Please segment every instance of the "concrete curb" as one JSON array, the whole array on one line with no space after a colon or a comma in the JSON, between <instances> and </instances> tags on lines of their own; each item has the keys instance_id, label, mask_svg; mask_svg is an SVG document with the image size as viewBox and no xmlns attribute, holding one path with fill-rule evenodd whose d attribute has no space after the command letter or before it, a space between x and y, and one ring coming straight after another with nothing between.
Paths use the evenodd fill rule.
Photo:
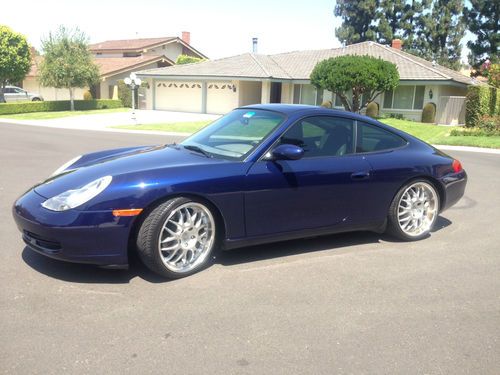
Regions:
<instances>
[{"instance_id":1,"label":"concrete curb","mask_svg":"<svg viewBox=\"0 0 500 375\"><path fill-rule=\"evenodd\" d=\"M187 137L193 133L170 132L146 130L142 130L120 129L108 127L92 127L94 128L75 126L67 126L43 124L34 124L24 120L12 120L0 118L0 124L11 125L18 125L55 128L62 129L93 131L100 131L122 133L141 134L145 134L166 136ZM500 154L500 149L495 149L465 146L441 145L432 145L436 148L442 150L466 152L470 152L494 154Z\"/></svg>"}]
</instances>

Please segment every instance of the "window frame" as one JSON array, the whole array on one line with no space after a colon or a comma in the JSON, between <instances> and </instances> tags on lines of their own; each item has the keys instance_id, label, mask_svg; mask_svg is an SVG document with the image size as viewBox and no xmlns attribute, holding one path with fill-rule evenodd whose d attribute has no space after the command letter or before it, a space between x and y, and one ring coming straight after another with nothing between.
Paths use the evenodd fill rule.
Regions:
<instances>
[{"instance_id":1,"label":"window frame","mask_svg":"<svg viewBox=\"0 0 500 375\"><path fill-rule=\"evenodd\" d=\"M382 109L401 111L421 111L423 108L425 100L425 91L426 85L400 85L395 88L393 91L392 89L391 107L385 107L385 98L386 92L384 92L384 98L382 101ZM395 108L394 106L395 90L399 87L401 87L402 86L412 86L413 90L412 105L410 109L406 108L407 109L401 108ZM416 86L420 86L424 87L424 92L422 104L422 108L415 108L416 90Z\"/></svg>"},{"instance_id":2,"label":"window frame","mask_svg":"<svg viewBox=\"0 0 500 375\"><path fill-rule=\"evenodd\" d=\"M406 147L410 144L407 138L381 126L362 121L346 116L319 114L321 115L307 115L298 119L285 129L281 135L267 148L263 152L256 162L265 161L270 161L269 154L279 143L283 135L296 124L308 118L321 117L328 117L345 119L353 121L354 128L353 131L353 142L354 148L352 153L342 155L320 156L315 156L307 157L307 159L322 158L337 158L350 157L358 155L362 155L373 154L398 150ZM358 139L358 126L360 123L370 125L380 129L402 139L405 143L398 147L372 151L362 152L357 152L356 148ZM298 160L305 159L302 158Z\"/></svg>"},{"instance_id":3,"label":"window frame","mask_svg":"<svg viewBox=\"0 0 500 375\"><path fill-rule=\"evenodd\" d=\"M311 84L299 84L295 83L293 89L293 96L294 94L292 101L293 104L305 105L309 105L318 106L322 104L324 96L324 91L321 95L319 94L320 90L319 90ZM317 104L305 104L301 102L302 98L302 89L304 85L312 85L315 90L315 103ZM295 88L298 87L298 97L299 98L295 98ZM321 97L321 103L317 102L319 97ZM296 100L297 99L297 102L295 102Z\"/></svg>"}]
</instances>

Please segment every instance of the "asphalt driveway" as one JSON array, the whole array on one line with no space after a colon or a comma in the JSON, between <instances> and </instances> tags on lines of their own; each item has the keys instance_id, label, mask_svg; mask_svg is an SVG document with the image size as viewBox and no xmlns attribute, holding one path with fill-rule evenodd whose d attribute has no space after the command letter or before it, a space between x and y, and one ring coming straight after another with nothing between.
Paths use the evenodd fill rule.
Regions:
<instances>
[{"instance_id":1,"label":"asphalt driveway","mask_svg":"<svg viewBox=\"0 0 500 375\"><path fill-rule=\"evenodd\" d=\"M236 374L240 373L279 374L391 373L398 374L498 374L500 367L500 155L450 152L462 162L470 177L466 195L457 206L443 213L431 238L416 243L399 243L386 236L369 233L353 233L240 249L223 254L216 265L192 277L172 282L162 281L134 259L129 271L103 270L90 266L67 264L45 258L25 248L11 216L11 206L17 196L75 155L95 150L132 145L166 143L177 139L166 136L110 133L0 124L0 284L0 370L5 373L79 373Z\"/></svg>"}]
</instances>

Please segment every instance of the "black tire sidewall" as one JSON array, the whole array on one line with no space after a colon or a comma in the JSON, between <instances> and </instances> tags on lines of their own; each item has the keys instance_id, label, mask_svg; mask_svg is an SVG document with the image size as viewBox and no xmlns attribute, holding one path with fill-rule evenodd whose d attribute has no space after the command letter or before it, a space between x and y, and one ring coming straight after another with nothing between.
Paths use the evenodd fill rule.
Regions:
<instances>
[{"instance_id":1,"label":"black tire sidewall","mask_svg":"<svg viewBox=\"0 0 500 375\"><path fill-rule=\"evenodd\" d=\"M181 197L177 197L169 200L159 205L153 210L148 215L142 223L137 236L137 249L139 256L145 265L153 271L164 277L171 279L176 279L188 276L198 272L208 267L214 262L217 248L218 250L218 224L213 211L206 203L196 199ZM211 248L204 261L188 272L176 272L168 269L165 265L158 249L159 237L164 224L172 211L185 204L191 202L203 205L206 209L210 211L214 221L214 229L215 237Z\"/></svg>"}]
</instances>

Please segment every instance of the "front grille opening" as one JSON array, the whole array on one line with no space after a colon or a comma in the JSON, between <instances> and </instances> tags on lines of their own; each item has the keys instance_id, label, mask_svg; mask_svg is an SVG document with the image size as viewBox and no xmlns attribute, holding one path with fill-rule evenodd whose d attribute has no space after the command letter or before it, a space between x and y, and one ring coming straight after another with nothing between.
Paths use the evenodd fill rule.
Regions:
<instances>
[{"instance_id":1,"label":"front grille opening","mask_svg":"<svg viewBox=\"0 0 500 375\"><path fill-rule=\"evenodd\" d=\"M49 240L42 237L38 235L28 231L24 231L24 239L27 244L35 246L53 253L61 251L61 244L58 242Z\"/></svg>"}]
</instances>

